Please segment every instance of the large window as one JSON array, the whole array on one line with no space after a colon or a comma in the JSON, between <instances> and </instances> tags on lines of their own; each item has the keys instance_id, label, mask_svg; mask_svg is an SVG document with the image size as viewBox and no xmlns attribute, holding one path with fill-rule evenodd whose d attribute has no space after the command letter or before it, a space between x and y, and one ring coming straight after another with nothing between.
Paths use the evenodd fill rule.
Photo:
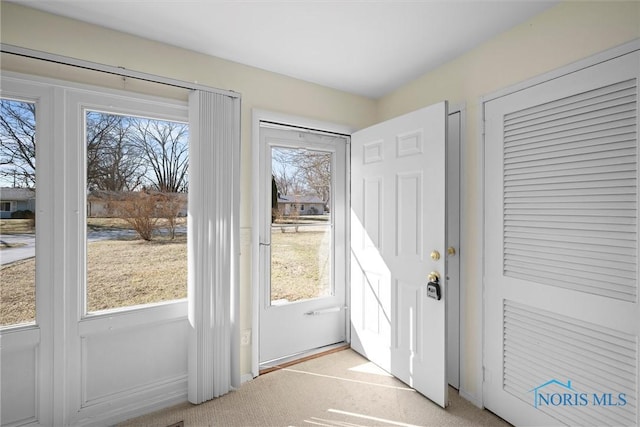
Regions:
<instances>
[{"instance_id":1,"label":"large window","mask_svg":"<svg viewBox=\"0 0 640 427\"><path fill-rule=\"evenodd\" d=\"M164 85L92 72L87 80L102 85L107 79L121 90L3 72L0 81L0 208L0 261L0 325L2 334L2 424L78 425L89 419L101 424L113 424L121 414L122 402L139 399L150 404L168 402L203 384L218 384L210 394L189 399L210 399L240 384L239 374L221 363L216 370L198 370L216 354L229 353L228 361L238 360L237 349L228 342L228 336L238 336L238 308L240 104L237 98L204 90L171 87L175 96L165 97ZM40 62L30 64L30 70L49 69L73 77L86 72ZM187 361L190 346L204 349L195 368ZM143 95L136 88L144 84L155 95ZM9 261L10 254L27 253L23 258ZM162 354L162 363L148 363L157 354ZM65 404L56 406L56 397L65 395ZM37 141L37 178L34 170ZM215 313L216 323L207 322ZM216 342L215 349L204 346Z\"/></svg>"},{"instance_id":2,"label":"large window","mask_svg":"<svg viewBox=\"0 0 640 427\"><path fill-rule=\"evenodd\" d=\"M1 209L0 226L1 293L0 310L0 326L16 325L35 322L35 244L36 144L36 104L13 99L0 99L0 205Z\"/></svg>"},{"instance_id":3,"label":"large window","mask_svg":"<svg viewBox=\"0 0 640 427\"><path fill-rule=\"evenodd\" d=\"M185 298L187 287L187 233L186 226L188 178L188 125L180 122L138 117L99 111L87 111L85 117L87 166L87 277L86 312L93 312Z\"/></svg>"}]
</instances>

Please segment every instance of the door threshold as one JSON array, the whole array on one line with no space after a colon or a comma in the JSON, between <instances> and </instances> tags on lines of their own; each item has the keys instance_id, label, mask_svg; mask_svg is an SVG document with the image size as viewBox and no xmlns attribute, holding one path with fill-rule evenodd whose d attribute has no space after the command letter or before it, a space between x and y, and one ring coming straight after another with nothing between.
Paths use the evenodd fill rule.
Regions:
<instances>
[{"instance_id":1,"label":"door threshold","mask_svg":"<svg viewBox=\"0 0 640 427\"><path fill-rule=\"evenodd\" d=\"M261 375L278 370L306 361L344 350L349 349L350 345L346 342L342 342L307 351L261 363L260 366L259 375Z\"/></svg>"}]
</instances>

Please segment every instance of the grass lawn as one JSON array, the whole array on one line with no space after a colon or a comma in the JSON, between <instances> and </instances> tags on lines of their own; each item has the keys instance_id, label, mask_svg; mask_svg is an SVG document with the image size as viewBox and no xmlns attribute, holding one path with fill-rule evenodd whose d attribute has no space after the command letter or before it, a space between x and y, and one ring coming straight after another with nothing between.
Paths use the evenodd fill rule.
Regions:
<instances>
[{"instance_id":1,"label":"grass lawn","mask_svg":"<svg viewBox=\"0 0 640 427\"><path fill-rule=\"evenodd\" d=\"M330 294L330 263L329 254L330 234L320 229L315 228L310 232L301 227L297 234L291 230L284 233L277 231L272 232L271 297L272 301L292 302Z\"/></svg>"},{"instance_id":2,"label":"grass lawn","mask_svg":"<svg viewBox=\"0 0 640 427\"><path fill-rule=\"evenodd\" d=\"M173 240L158 238L150 242L139 240L109 240L88 243L88 263L87 268L88 284L87 299L89 311L94 311L185 298L187 286L187 253L186 236L182 235ZM272 266L272 300L298 301L329 293L329 261L326 243L329 235L320 230L306 231L302 226L297 234L291 230L274 232L272 236L273 259ZM35 262L34 258L3 266L0 272L0 326L34 321L35 313L35 295L34 290ZM98 226L120 228L123 224L102 222Z\"/></svg>"},{"instance_id":3,"label":"grass lawn","mask_svg":"<svg viewBox=\"0 0 640 427\"><path fill-rule=\"evenodd\" d=\"M24 261L20 261L13 263L8 266L2 266L1 272L0 289L0 325L6 325L33 321L35 317L35 294L33 285L35 281L35 263L34 259L29 259Z\"/></svg>"},{"instance_id":4,"label":"grass lawn","mask_svg":"<svg viewBox=\"0 0 640 427\"><path fill-rule=\"evenodd\" d=\"M182 235L172 240L159 238L150 242L142 240L112 240L88 243L88 251L87 276L88 280L87 301L90 312L136 305L187 298L187 253L186 236Z\"/></svg>"},{"instance_id":5,"label":"grass lawn","mask_svg":"<svg viewBox=\"0 0 640 427\"><path fill-rule=\"evenodd\" d=\"M34 233L33 220L29 219L0 219L0 233L5 234L27 234Z\"/></svg>"},{"instance_id":6,"label":"grass lawn","mask_svg":"<svg viewBox=\"0 0 640 427\"><path fill-rule=\"evenodd\" d=\"M187 257L186 236L179 236L174 240L156 240L149 242L141 240L113 240L93 242L88 243L88 256L87 271L88 283L87 299L89 312L156 302L185 298L187 286ZM34 291L35 259L31 258L2 267L1 274L2 278L0 292L0 325L16 324L33 321L35 314L35 295Z\"/></svg>"}]
</instances>

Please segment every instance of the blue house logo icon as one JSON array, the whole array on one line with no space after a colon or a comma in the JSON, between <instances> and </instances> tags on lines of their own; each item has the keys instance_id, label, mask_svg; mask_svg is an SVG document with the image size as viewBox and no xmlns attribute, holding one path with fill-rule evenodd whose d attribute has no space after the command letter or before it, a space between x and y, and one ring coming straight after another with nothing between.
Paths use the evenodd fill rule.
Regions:
<instances>
[{"instance_id":1,"label":"blue house logo icon","mask_svg":"<svg viewBox=\"0 0 640 427\"><path fill-rule=\"evenodd\" d=\"M572 386L571 380L567 380L566 384L554 379L548 381L528 391L534 393L534 406L536 409L540 405L546 405L557 406L570 404L574 401L579 404L580 396ZM549 393L544 390L548 387L554 385L558 386L563 392L559 392ZM554 387L555 390L558 387Z\"/></svg>"}]
</instances>

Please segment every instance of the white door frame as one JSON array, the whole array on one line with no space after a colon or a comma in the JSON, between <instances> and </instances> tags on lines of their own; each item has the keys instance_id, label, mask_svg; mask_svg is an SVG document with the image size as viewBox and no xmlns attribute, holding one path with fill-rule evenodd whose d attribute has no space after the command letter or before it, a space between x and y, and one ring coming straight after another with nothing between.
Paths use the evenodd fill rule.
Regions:
<instances>
[{"instance_id":1,"label":"white door frame","mask_svg":"<svg viewBox=\"0 0 640 427\"><path fill-rule=\"evenodd\" d=\"M251 342L252 358L251 378L242 378L243 382L259 376L259 321L260 287L260 252L259 241L260 219L259 202L261 185L260 184L259 164L260 160L260 122L267 122L295 127L346 135L350 135L354 130L350 127L333 123L325 122L288 114L279 113L258 109L252 109L252 168L254 172L252 178L252 222L251 245L252 267L252 321L251 330L241 330L241 343ZM350 342L350 329L345 320L346 342ZM346 277L345 291L349 289L348 277ZM347 180L349 175L349 161L347 161ZM348 293L346 291L346 305L349 306ZM346 236L349 236L349 225L347 224ZM348 207L350 198L347 192L347 205ZM348 263L345 268L349 271Z\"/></svg>"},{"instance_id":2,"label":"white door frame","mask_svg":"<svg viewBox=\"0 0 640 427\"><path fill-rule=\"evenodd\" d=\"M477 215L478 223L483 225L480 247L468 248L470 253L482 253L482 259L476 272L464 272L470 274L480 274L482 278L482 292L476 295L476 300L472 304L478 307L481 318L475 324L475 330L466 332L463 336L471 336L482 337L482 354L476 366L476 384L477 396L463 396L477 405L484 407L483 385L484 381L485 349L484 325L485 307L483 297L487 285L485 281L485 249L487 241L484 228L485 194L485 185L484 181L485 169L485 111L486 103L493 100L572 73L635 51L640 50L640 38L596 54L517 84L509 86L481 97L478 101L480 105L478 121L480 125L478 129L478 139L481 143L478 155L478 171L480 178L476 187L481 198L481 207ZM463 194L469 194L468 190Z\"/></svg>"},{"instance_id":3,"label":"white door frame","mask_svg":"<svg viewBox=\"0 0 640 427\"><path fill-rule=\"evenodd\" d=\"M462 179L462 151L464 143L466 113L465 104L449 106L447 124L449 130L451 125L451 116L459 114L458 138L457 146L452 146L451 132L449 132L446 146L447 154L447 182L445 186L448 206L447 212L447 241L449 246L454 248L456 254L452 255L448 254L444 255L448 261L447 270L447 290L452 289L452 285L457 282L457 289L447 297L447 380L449 384L460 390L461 367L460 360L461 348L463 344L461 337L462 322L464 314L460 309L462 305L462 280L461 276L462 268L461 258L463 253L461 239L462 240L460 215L462 200L461 193ZM456 197L456 201L452 201L452 195ZM454 265L458 268L452 268L452 260ZM451 180L454 175L456 180Z\"/></svg>"}]
</instances>

